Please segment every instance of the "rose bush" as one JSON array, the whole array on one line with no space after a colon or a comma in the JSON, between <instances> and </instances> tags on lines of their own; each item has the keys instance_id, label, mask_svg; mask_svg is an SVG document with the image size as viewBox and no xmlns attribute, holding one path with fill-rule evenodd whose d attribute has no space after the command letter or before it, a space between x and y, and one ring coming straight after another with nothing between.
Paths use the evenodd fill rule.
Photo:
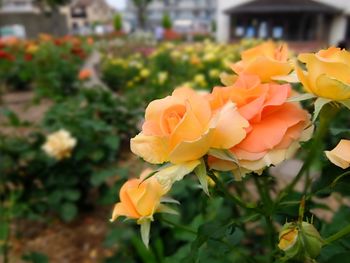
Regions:
<instances>
[{"instance_id":1,"label":"rose bush","mask_svg":"<svg viewBox=\"0 0 350 263\"><path fill-rule=\"evenodd\" d=\"M208 218L202 219L200 227L194 223L199 217L192 217L194 228L183 226L177 222L187 221L157 214L156 218L168 226L190 233L195 236L182 251L174 254L174 259L189 262L310 262L331 262L342 254L328 251L339 241L350 234L350 227L331 227L309 209L318 206L314 197L320 197L322 193L339 192L346 195L347 190L338 187L348 173L332 173L336 168L328 163L321 166L319 179L310 179L311 169L327 156L333 163L343 168L348 168L347 140L343 140L333 151L323 152L328 132L335 134L335 125L339 125L338 117L349 121L347 112L337 104L328 103L332 101L340 102L348 108L345 85L337 85L345 80L347 51L342 51L332 48L314 55L300 55L299 59L306 63L307 73L303 73L297 64L299 80L305 85L313 85L305 89L314 94L300 94L292 90L292 85L283 83L292 79L288 74L293 70L293 59L289 60L288 50L283 43L279 49L272 41L242 52L242 60L231 67L237 75L222 74L221 79L225 86L213 88L211 92L196 91L189 88L177 88L171 96L153 101L147 107L141 133L131 140L131 151L149 163L163 165L146 176L147 180L155 180L170 194L174 191L177 199L184 193L175 193L179 184L195 185L193 180L182 180L186 174L195 174L203 191L208 195L221 198L224 215L216 209L210 223ZM268 166L276 166L297 154L304 159L302 166L284 187L278 188L275 182L281 180L271 175ZM146 195L146 191L140 179L125 184L131 189L128 193L129 198L137 209L142 211L139 191ZM309 112L299 101L314 98L315 94L328 100L314 102L315 109L313 121ZM154 193L158 201L144 207L147 211L156 211L154 204L160 204L156 187ZM121 202L117 206L124 207L127 189L123 188L120 194ZM256 225L263 229L261 244L255 244L259 236ZM151 258L155 257L156 244L153 249L145 253ZM349 136L348 130L338 129L337 139L342 134ZM192 65L201 65L195 54L191 59ZM304 182L304 189L294 190L298 182ZM119 209L118 213L130 218L130 213ZM203 82L202 76L197 75L194 80L199 84ZM201 211L210 209L210 198ZM141 229L144 244L149 245L148 240ZM156 232L167 230L154 224ZM334 83L326 87L324 78ZM323 80L310 83L315 77ZM336 97L324 96L333 92ZM230 212L224 209L226 205L231 208ZM171 237L162 240L170 243ZM332 68L333 63L337 69L335 73ZM255 247L263 248L257 253ZM316 93L320 89L327 93ZM172 56L180 57L179 52ZM256 191L260 197L254 197Z\"/></svg>"}]
</instances>

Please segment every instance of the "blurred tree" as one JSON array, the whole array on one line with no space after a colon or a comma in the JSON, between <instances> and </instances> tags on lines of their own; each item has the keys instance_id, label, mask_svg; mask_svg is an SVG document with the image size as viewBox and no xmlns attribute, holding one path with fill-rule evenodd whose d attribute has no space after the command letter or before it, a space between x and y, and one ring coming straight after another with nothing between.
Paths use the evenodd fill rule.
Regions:
<instances>
[{"instance_id":1,"label":"blurred tree","mask_svg":"<svg viewBox=\"0 0 350 263\"><path fill-rule=\"evenodd\" d=\"M138 23L140 27L140 28L145 29L146 23L146 16L147 6L153 1L151 0L132 0L133 3L137 10L137 15Z\"/></svg>"},{"instance_id":2,"label":"blurred tree","mask_svg":"<svg viewBox=\"0 0 350 263\"><path fill-rule=\"evenodd\" d=\"M114 27L115 31L121 31L123 27L123 25L122 16L120 14L116 14L114 18Z\"/></svg>"},{"instance_id":3,"label":"blurred tree","mask_svg":"<svg viewBox=\"0 0 350 263\"><path fill-rule=\"evenodd\" d=\"M164 29L171 29L172 27L172 22L170 17L168 13L164 13L162 20L162 25Z\"/></svg>"},{"instance_id":4,"label":"blurred tree","mask_svg":"<svg viewBox=\"0 0 350 263\"><path fill-rule=\"evenodd\" d=\"M46 6L50 6L52 8L56 9L58 6L68 4L72 1L70 0L36 0L33 2L36 2L38 6L39 6L43 8Z\"/></svg>"}]
</instances>

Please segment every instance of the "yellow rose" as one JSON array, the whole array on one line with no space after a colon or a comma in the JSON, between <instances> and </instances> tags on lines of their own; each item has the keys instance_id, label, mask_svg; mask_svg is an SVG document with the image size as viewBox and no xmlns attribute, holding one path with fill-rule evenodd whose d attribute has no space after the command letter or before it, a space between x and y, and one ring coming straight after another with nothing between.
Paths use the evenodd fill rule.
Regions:
<instances>
[{"instance_id":1,"label":"yellow rose","mask_svg":"<svg viewBox=\"0 0 350 263\"><path fill-rule=\"evenodd\" d=\"M142 78L146 78L150 75L150 71L147 69L142 69L140 73L140 75Z\"/></svg>"},{"instance_id":2,"label":"yellow rose","mask_svg":"<svg viewBox=\"0 0 350 263\"><path fill-rule=\"evenodd\" d=\"M46 141L42 148L47 154L48 155L58 160L62 160L62 159L70 157L73 149L76 145L76 139L72 137L70 133L68 131L64 130L60 130L54 133L53 133L48 136Z\"/></svg>"},{"instance_id":3,"label":"yellow rose","mask_svg":"<svg viewBox=\"0 0 350 263\"><path fill-rule=\"evenodd\" d=\"M325 151L325 153L328 159L334 164L344 169L346 169L350 167L350 140L341 140L339 143L333 150L329 151Z\"/></svg>"},{"instance_id":4,"label":"yellow rose","mask_svg":"<svg viewBox=\"0 0 350 263\"><path fill-rule=\"evenodd\" d=\"M333 47L331 47L326 50L320 50L317 54L310 53L306 53L298 55L298 59L305 64L307 70L305 73L298 65L296 69L298 77L307 91L319 97L338 101L350 99L350 54L348 51Z\"/></svg>"},{"instance_id":5,"label":"yellow rose","mask_svg":"<svg viewBox=\"0 0 350 263\"><path fill-rule=\"evenodd\" d=\"M204 96L187 87L183 87L175 90L171 96L151 102L146 109L145 120L141 133L131 140L131 151L148 162L155 164L167 162L178 164L197 160L205 155L210 148L228 149L239 143L246 136L246 132L245 128L249 127L247 120L240 115L232 102L227 103L224 107L219 110L212 110L209 103L208 99Z\"/></svg>"},{"instance_id":6,"label":"yellow rose","mask_svg":"<svg viewBox=\"0 0 350 263\"><path fill-rule=\"evenodd\" d=\"M275 77L288 75L291 72L292 68L291 64L288 61L288 48L286 44L279 45L278 47L274 42L270 41L261 44L253 48L243 51L241 55L242 60L232 65L232 69L239 75L244 74L258 75L262 82L268 82Z\"/></svg>"}]
</instances>

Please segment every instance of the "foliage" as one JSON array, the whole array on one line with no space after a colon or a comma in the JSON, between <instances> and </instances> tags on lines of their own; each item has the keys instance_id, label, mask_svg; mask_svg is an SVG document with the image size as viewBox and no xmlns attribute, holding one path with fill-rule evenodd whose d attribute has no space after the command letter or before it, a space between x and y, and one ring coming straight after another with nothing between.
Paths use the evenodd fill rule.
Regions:
<instances>
[{"instance_id":1,"label":"foliage","mask_svg":"<svg viewBox=\"0 0 350 263\"><path fill-rule=\"evenodd\" d=\"M114 56L106 56L102 63L102 80L113 90L125 96L130 104L137 107L142 108L149 102L157 98L163 97L177 87L183 85L189 86L198 89L208 90L212 87L220 84L219 76L226 68L226 64L238 60L237 52L246 45L252 45L249 43L242 45L217 45L209 41L192 45L180 45L176 46L171 43L165 43L156 49L149 51L145 54L135 51L130 55L127 54L121 57L117 55L122 54L122 50L118 49Z\"/></svg>"},{"instance_id":2,"label":"foliage","mask_svg":"<svg viewBox=\"0 0 350 263\"><path fill-rule=\"evenodd\" d=\"M123 28L122 18L121 14L116 14L114 17L114 25L113 23L115 31L121 31Z\"/></svg>"},{"instance_id":3,"label":"foliage","mask_svg":"<svg viewBox=\"0 0 350 263\"><path fill-rule=\"evenodd\" d=\"M76 93L79 86L79 82L77 78L80 68L90 49L90 45L85 40L71 37L66 37L59 39L55 39L50 36L42 35L40 39L33 41L23 42L18 40L13 43L0 45L0 52L8 55L0 58L0 83L12 90L17 90L34 89L38 98L45 97L49 97L55 99L59 99L64 96Z\"/></svg>"},{"instance_id":4,"label":"foliage","mask_svg":"<svg viewBox=\"0 0 350 263\"><path fill-rule=\"evenodd\" d=\"M119 156L119 152L123 143L133 132L135 126L133 113L126 110L121 99L108 92L97 89L82 91L79 96L73 97L53 106L46 114L42 124L28 137L22 137L2 135L0 139L0 147L2 158L0 169L2 177L2 188L1 199L14 192L17 196L15 217L37 218L53 212L58 214L63 220L70 221L77 216L79 209L85 209L96 203L88 197L93 188L105 189L107 180L114 177L120 173L115 163ZM42 149L46 134L59 129L67 129L78 142L70 158L58 161L47 156Z\"/></svg>"},{"instance_id":5,"label":"foliage","mask_svg":"<svg viewBox=\"0 0 350 263\"><path fill-rule=\"evenodd\" d=\"M171 29L172 27L172 22L170 17L168 13L164 13L162 19L162 27L165 29Z\"/></svg>"}]
</instances>

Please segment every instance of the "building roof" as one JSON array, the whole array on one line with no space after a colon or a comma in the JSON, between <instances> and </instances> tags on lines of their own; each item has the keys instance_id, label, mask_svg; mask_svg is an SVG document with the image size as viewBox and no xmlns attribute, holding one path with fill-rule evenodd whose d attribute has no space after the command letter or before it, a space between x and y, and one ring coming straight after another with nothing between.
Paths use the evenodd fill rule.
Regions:
<instances>
[{"instance_id":1,"label":"building roof","mask_svg":"<svg viewBox=\"0 0 350 263\"><path fill-rule=\"evenodd\" d=\"M225 10L225 13L230 14L247 14L252 13L256 14L261 13L289 13L293 12L312 13L319 13L334 14L341 13L342 10L330 5L318 2L311 0L255 0Z\"/></svg>"}]
</instances>

